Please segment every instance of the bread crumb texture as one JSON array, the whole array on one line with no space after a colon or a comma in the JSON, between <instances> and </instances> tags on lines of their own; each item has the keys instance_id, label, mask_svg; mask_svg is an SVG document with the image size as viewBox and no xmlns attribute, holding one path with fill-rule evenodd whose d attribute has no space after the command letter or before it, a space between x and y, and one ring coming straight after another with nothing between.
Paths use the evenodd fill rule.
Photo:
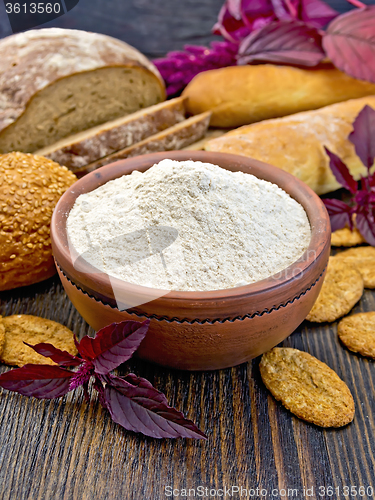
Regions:
<instances>
[{"instance_id":1,"label":"bread crumb texture","mask_svg":"<svg viewBox=\"0 0 375 500\"><path fill-rule=\"evenodd\" d=\"M77 355L77 351L74 341L74 335L72 331L66 327L54 321L30 315L11 315L13 316L3 317L0 321L3 326L5 333L5 341L3 349L0 353L0 360L6 364L20 367L28 363L39 364L57 365L52 360L37 353L31 348L23 343L26 342L33 345L40 343L49 343L61 350L66 351L73 355Z\"/></svg>"},{"instance_id":2,"label":"bread crumb texture","mask_svg":"<svg viewBox=\"0 0 375 500\"><path fill-rule=\"evenodd\" d=\"M350 390L334 371L325 364L309 354L292 348L275 348L261 356L260 371L263 382L277 400L282 402L285 407L298 417L321 427L340 427L348 424L354 419L355 407Z\"/></svg>"},{"instance_id":3,"label":"bread crumb texture","mask_svg":"<svg viewBox=\"0 0 375 500\"><path fill-rule=\"evenodd\" d=\"M352 351L368 357L375 358L375 312L367 312L363 313L360 313L349 316L341 320L338 326L338 335L340 339L347 348Z\"/></svg>"},{"instance_id":4,"label":"bread crumb texture","mask_svg":"<svg viewBox=\"0 0 375 500\"><path fill-rule=\"evenodd\" d=\"M332 322L348 313L359 300L363 294L364 286L362 275L354 264L342 261L336 257L330 257L324 282L318 298L306 319L312 322Z\"/></svg>"},{"instance_id":5,"label":"bread crumb texture","mask_svg":"<svg viewBox=\"0 0 375 500\"><path fill-rule=\"evenodd\" d=\"M66 168L44 157L14 152L0 156L0 291L31 284L50 277L55 273L55 269L52 256L50 234L50 223L53 210L58 200L68 187L76 181L76 176Z\"/></svg>"}]
</instances>

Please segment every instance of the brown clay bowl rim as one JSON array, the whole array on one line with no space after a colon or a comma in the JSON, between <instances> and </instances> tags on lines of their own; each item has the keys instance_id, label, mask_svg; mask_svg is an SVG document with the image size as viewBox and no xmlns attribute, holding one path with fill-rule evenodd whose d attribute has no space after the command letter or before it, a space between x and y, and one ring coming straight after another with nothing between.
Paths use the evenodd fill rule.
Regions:
<instances>
[{"instance_id":1,"label":"brown clay bowl rim","mask_svg":"<svg viewBox=\"0 0 375 500\"><path fill-rule=\"evenodd\" d=\"M131 310L143 316L163 312L167 316L187 316L192 316L188 312L191 307L195 309L194 317L202 317L197 308L216 311L215 317L225 317L232 311L232 316L246 315L250 312L246 305L251 298L262 297L261 303L272 292L278 297L279 303L270 304L270 308L284 305L298 297L309 289L323 273L326 265L324 257L330 244L330 226L329 217L322 201L307 185L292 175L274 166L243 156L205 151L167 151L138 156L112 163L91 172L74 183L62 196L58 202L53 213L51 223L51 232L52 248L56 263L62 272L72 284L97 300L116 308L116 302L112 288L125 289L129 293L143 296L153 289L112 278L110 283L108 276L87 263L82 262L81 272L75 271L69 248L66 227L66 221L77 197L81 194L89 192L111 180L130 173L134 170L144 171L165 158L181 161L190 160L213 163L229 170L250 173L262 179L275 183L303 206L310 222L312 235L309 247L300 259L286 268L282 277L272 276L261 281L240 287L210 291L169 291L161 297ZM203 317L213 317L207 314Z\"/></svg>"}]
</instances>

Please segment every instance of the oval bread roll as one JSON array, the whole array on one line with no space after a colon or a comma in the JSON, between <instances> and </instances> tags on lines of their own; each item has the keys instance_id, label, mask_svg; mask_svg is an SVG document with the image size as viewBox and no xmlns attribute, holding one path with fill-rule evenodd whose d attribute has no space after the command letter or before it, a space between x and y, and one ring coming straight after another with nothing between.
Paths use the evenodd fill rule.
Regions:
<instances>
[{"instance_id":1,"label":"oval bread roll","mask_svg":"<svg viewBox=\"0 0 375 500\"><path fill-rule=\"evenodd\" d=\"M365 96L375 94L375 85L368 82L357 80L332 67L328 67L324 69L303 69L285 66L267 64L251 66L235 66L206 71L199 74L189 83L182 95L188 98L187 110L194 115L207 111L212 111L211 126L231 128L271 118L285 116L302 111L315 109L335 103Z\"/></svg>"},{"instance_id":2,"label":"oval bread roll","mask_svg":"<svg viewBox=\"0 0 375 500\"><path fill-rule=\"evenodd\" d=\"M67 169L52 161L43 157L20 153L9 153L0 157L0 291L7 290L21 286L28 285L41 281L53 275L56 271L52 255L50 236L50 221L53 210L58 200L68 187L76 181L76 176Z\"/></svg>"},{"instance_id":3,"label":"oval bread roll","mask_svg":"<svg viewBox=\"0 0 375 500\"><path fill-rule=\"evenodd\" d=\"M124 42L105 35L76 30L49 28L19 33L0 40L0 154L14 151L33 152L53 143L62 138L157 103L165 99L164 83L155 66L137 50Z\"/></svg>"}]
</instances>

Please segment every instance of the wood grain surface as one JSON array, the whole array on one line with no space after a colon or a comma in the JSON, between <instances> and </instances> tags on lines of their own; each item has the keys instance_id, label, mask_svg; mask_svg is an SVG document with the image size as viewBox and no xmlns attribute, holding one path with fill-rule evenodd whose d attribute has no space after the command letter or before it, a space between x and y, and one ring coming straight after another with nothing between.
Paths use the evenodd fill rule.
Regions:
<instances>
[{"instance_id":1,"label":"wood grain surface","mask_svg":"<svg viewBox=\"0 0 375 500\"><path fill-rule=\"evenodd\" d=\"M155 500L167 498L168 486L180 490L202 487L216 490L236 486L248 489L248 496L234 493L230 498L352 498L344 495L343 486L375 487L374 431L375 427L375 371L373 362L349 352L338 341L335 324L316 326L305 322L282 345L307 351L333 368L351 389L356 405L355 420L346 428L325 430L297 419L275 401L265 388L260 378L258 368L259 359L237 367L220 371L192 373L168 370L136 360L118 371L123 375L130 370L149 379L160 390L164 391L169 401L199 425L208 434L208 441L178 440L156 440L132 433L111 422L106 411L94 400L91 405L86 403L80 390L58 400L42 401L3 391L0 395L0 426L1 432L0 463L0 499L28 499L148 499ZM60 322L73 329L78 336L93 332L79 315L66 296L57 278L52 278L44 283L0 294L0 315L23 313L39 315ZM375 292L367 291L353 312L375 310ZM320 495L327 486L333 487L333 494ZM310 490L313 496L303 495L303 488ZM9 367L1 366L1 371L7 371ZM361 498L373 498L367 494Z\"/></svg>"},{"instance_id":2,"label":"wood grain surface","mask_svg":"<svg viewBox=\"0 0 375 500\"><path fill-rule=\"evenodd\" d=\"M94 400L91 405L86 403L80 390L59 400L43 401L25 397L5 391L0 392L0 500L59 500L148 499L183 498L181 489L187 489L208 488L200 498L219 498L221 488L228 488L226 498L332 498L373 498L359 487L375 487L375 399L375 362L351 353L339 343L336 331L337 324L315 326L304 322L282 345L307 351L333 368L351 389L356 405L355 420L346 428L325 430L298 420L273 399L261 381L258 368L259 359L235 368L212 372L191 373L168 370L136 360L119 370L120 375L130 371L147 378L168 397L169 402L195 421L208 436L208 441L178 440L156 440L128 432L112 422L104 409ZM210 30L223 0L186 0L80 0L79 5L51 25L103 32L121 38L153 57L181 48L186 43L204 44L211 40ZM60 322L69 327L80 337L93 332L75 310L56 277L40 284L0 294L0 314L34 314ZM367 291L353 312L375 310L375 292ZM0 37L12 34L3 5L0 1ZM330 4L342 12L350 7L345 0L331 0ZM168 487L177 489L180 495L167 496ZM248 489L239 493L233 493L232 486ZM10 368L0 365L1 373Z\"/></svg>"}]
</instances>

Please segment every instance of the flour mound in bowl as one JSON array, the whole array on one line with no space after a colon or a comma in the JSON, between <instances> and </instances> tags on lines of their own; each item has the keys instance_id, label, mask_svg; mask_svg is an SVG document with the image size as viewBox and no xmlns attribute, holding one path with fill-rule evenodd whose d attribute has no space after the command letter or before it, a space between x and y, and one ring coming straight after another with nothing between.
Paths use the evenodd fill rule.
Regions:
<instances>
[{"instance_id":1,"label":"flour mound in bowl","mask_svg":"<svg viewBox=\"0 0 375 500\"><path fill-rule=\"evenodd\" d=\"M212 164L193 161L176 161L165 159L143 173L137 171L109 182L93 191L78 197L68 217L67 226L70 243L83 258L102 271L128 282L154 288L185 291L202 291L226 289L256 282L276 274L297 260L308 247L311 237L310 223L302 206L276 185L242 172L231 172Z\"/></svg>"}]
</instances>

